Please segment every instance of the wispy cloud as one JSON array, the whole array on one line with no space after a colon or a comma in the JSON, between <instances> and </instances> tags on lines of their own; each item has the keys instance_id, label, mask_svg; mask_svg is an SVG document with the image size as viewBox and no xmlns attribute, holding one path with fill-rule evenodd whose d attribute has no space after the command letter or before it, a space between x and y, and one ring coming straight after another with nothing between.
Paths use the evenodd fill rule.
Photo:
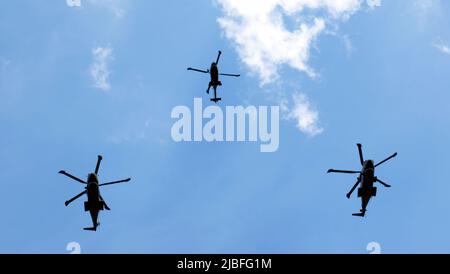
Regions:
<instances>
[{"instance_id":1,"label":"wispy cloud","mask_svg":"<svg viewBox=\"0 0 450 274\"><path fill-rule=\"evenodd\" d=\"M124 10L123 6L125 2L122 0L86 0L89 1L91 4L96 5L102 7L106 7L110 9L117 18L123 18L126 13L125 8Z\"/></svg>"},{"instance_id":2,"label":"wispy cloud","mask_svg":"<svg viewBox=\"0 0 450 274\"><path fill-rule=\"evenodd\" d=\"M432 46L442 53L445 54L450 55L450 46L442 41L441 40L437 42L434 42L432 45Z\"/></svg>"},{"instance_id":3,"label":"wispy cloud","mask_svg":"<svg viewBox=\"0 0 450 274\"><path fill-rule=\"evenodd\" d=\"M408 3L407 12L413 16L418 25L419 31L424 31L429 25L430 20L437 17L442 16L442 11L445 10L442 6L442 0L412 0Z\"/></svg>"},{"instance_id":4,"label":"wispy cloud","mask_svg":"<svg viewBox=\"0 0 450 274\"><path fill-rule=\"evenodd\" d=\"M81 0L66 0L67 5L70 7L81 7Z\"/></svg>"},{"instance_id":5,"label":"wispy cloud","mask_svg":"<svg viewBox=\"0 0 450 274\"><path fill-rule=\"evenodd\" d=\"M439 7L440 7L441 3L441 0L413 0L413 7L418 11L420 11L424 13L428 13L434 10Z\"/></svg>"},{"instance_id":6,"label":"wispy cloud","mask_svg":"<svg viewBox=\"0 0 450 274\"><path fill-rule=\"evenodd\" d=\"M300 131L304 133L309 136L313 137L323 132L323 128L320 125L319 112L312 107L310 102L308 98L305 94L301 93L295 93L293 97L293 102L294 102L293 106L289 111L288 118L295 120Z\"/></svg>"},{"instance_id":7,"label":"wispy cloud","mask_svg":"<svg viewBox=\"0 0 450 274\"><path fill-rule=\"evenodd\" d=\"M105 7L109 9L117 18L122 18L126 13L125 9L123 7L124 2L119 0L83 0L83 2L85 1L92 5L100 7ZM67 5L70 7L81 7L82 5L82 1L80 0L66 0Z\"/></svg>"},{"instance_id":8,"label":"wispy cloud","mask_svg":"<svg viewBox=\"0 0 450 274\"><path fill-rule=\"evenodd\" d=\"M369 7L369 8L373 9L381 6L381 0L367 0L366 2Z\"/></svg>"},{"instance_id":9,"label":"wispy cloud","mask_svg":"<svg viewBox=\"0 0 450 274\"><path fill-rule=\"evenodd\" d=\"M94 86L99 89L106 91L110 90L111 86L109 82L109 78L111 73L109 66L109 64L113 59L113 49L109 47L97 47L92 50L93 59L93 63L91 64L90 71L91 76L94 82Z\"/></svg>"},{"instance_id":10,"label":"wispy cloud","mask_svg":"<svg viewBox=\"0 0 450 274\"><path fill-rule=\"evenodd\" d=\"M355 50L355 48L352 42L352 41L348 35L342 35L341 38L346 50L348 55L351 55Z\"/></svg>"},{"instance_id":11,"label":"wispy cloud","mask_svg":"<svg viewBox=\"0 0 450 274\"><path fill-rule=\"evenodd\" d=\"M155 134L155 132L164 132L166 125L155 120L149 119L143 121L138 118L133 118L132 120L123 123L119 123L120 125L112 135L108 137L108 141L116 145L121 144L131 143L148 142L148 141L156 143L159 145L165 145L168 141L166 136Z\"/></svg>"}]
</instances>

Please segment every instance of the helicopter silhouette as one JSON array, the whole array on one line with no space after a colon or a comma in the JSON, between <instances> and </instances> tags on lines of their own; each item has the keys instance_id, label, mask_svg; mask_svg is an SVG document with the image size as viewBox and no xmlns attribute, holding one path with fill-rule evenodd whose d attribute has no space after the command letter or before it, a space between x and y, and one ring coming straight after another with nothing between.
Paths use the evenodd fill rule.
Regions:
<instances>
[{"instance_id":1,"label":"helicopter silhouette","mask_svg":"<svg viewBox=\"0 0 450 274\"><path fill-rule=\"evenodd\" d=\"M357 144L359 153L360 160L362 167L362 171L356 171L338 170L332 169L328 170L328 173L360 174L359 175L356 183L347 195L347 198L350 199L351 195L359 185L358 193L358 197L361 198L362 206L360 213L353 214L353 216L364 217L366 213L366 209L369 202L372 197L376 197L377 189L374 185L375 181L386 187L390 189L391 185L387 184L375 176L375 168L383 164L388 161L397 156L397 153L396 153L375 165L373 160L367 160L365 161L363 157L362 146L361 144Z\"/></svg>"},{"instance_id":2,"label":"helicopter silhouette","mask_svg":"<svg viewBox=\"0 0 450 274\"><path fill-rule=\"evenodd\" d=\"M240 75L238 74L229 74L219 73L218 65L222 53L220 50L216 61L212 63L210 69L206 70L202 70L189 67L187 70L189 71L193 71L208 74L209 72L210 76L210 80L207 91L207 94L209 94L211 87L214 89L214 98L209 99L217 104L217 103L223 99L217 97L217 87L222 86L222 82L220 81L219 76L221 76L240 77Z\"/></svg>"},{"instance_id":3,"label":"helicopter silhouette","mask_svg":"<svg viewBox=\"0 0 450 274\"><path fill-rule=\"evenodd\" d=\"M96 231L99 225L98 218L99 212L105 209L109 211L110 209L103 198L100 193L100 187L110 185L128 182L132 179L129 179L100 184L99 182L98 173L100 166L100 164L103 158L99 155L96 167L94 173L90 173L87 178L87 182L80 179L62 170L58 173L68 177L82 184L86 185L85 190L71 199L65 202L66 207L67 206L79 198L86 194L88 199L84 204L84 208L86 212L89 211L93 222L93 227L85 228L83 230Z\"/></svg>"}]
</instances>

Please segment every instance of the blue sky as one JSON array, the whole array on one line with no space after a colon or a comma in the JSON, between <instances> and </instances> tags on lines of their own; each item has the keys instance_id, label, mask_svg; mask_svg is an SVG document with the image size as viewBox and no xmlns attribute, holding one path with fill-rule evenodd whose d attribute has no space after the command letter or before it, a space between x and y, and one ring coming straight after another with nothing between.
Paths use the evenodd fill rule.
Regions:
<instances>
[{"instance_id":1,"label":"blue sky","mask_svg":"<svg viewBox=\"0 0 450 274\"><path fill-rule=\"evenodd\" d=\"M266 30L274 25L254 25L254 36L245 36L247 29L235 33L229 23L253 22L234 0L209 1L149 1L81 0L80 6L70 6L64 1L1 1L0 19L0 182L2 186L0 242L0 253L65 253L68 242L79 242L83 253L365 253L369 242L379 242L384 253L450 253L449 183L447 173L450 130L449 124L450 76L450 3L442 0L403 0L372 2L341 0L339 8L323 4L298 10L289 6L278 6L271 14L283 16L283 25L274 27L274 34ZM172 108L179 105L192 106L194 97L202 97L208 105L206 94L207 77L187 72L187 66L206 68L214 60L219 49L223 51L221 69L227 72L243 74L240 79L223 79L224 85L219 91L224 100L223 105L282 105L284 111L280 126L280 149L275 153L263 154L256 143L174 143L170 137ZM399 157L377 170L378 176L394 186L389 190L379 187L378 195L369 206L367 219L356 219L350 214L359 210L360 202L355 198L348 200L344 197L355 181L354 176L325 174L328 168L358 168L357 142L363 143L366 158L381 160L397 151ZM82 191L82 186L57 174L61 168L83 178L94 169L98 153L105 157L99 174L102 181L132 177L132 184L104 188L102 194L113 211L100 214L100 230L96 233L82 231L91 221L80 200L66 209L63 202ZM294 31L302 24L309 28L317 19L324 20L323 28L308 39ZM269 34L287 38L280 43L270 44ZM264 10L254 9L255 15L265 17Z\"/></svg>"}]
</instances>

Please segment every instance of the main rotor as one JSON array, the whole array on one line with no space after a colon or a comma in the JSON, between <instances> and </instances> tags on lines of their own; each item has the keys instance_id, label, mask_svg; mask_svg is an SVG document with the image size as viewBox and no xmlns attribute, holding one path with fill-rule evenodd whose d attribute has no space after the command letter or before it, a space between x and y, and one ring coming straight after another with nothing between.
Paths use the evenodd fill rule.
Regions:
<instances>
[{"instance_id":1,"label":"main rotor","mask_svg":"<svg viewBox=\"0 0 450 274\"><path fill-rule=\"evenodd\" d=\"M222 53L219 49L218 54L216 61L211 64L211 68L209 69L204 70L190 67L186 69L189 71L193 71L207 74L211 74L213 67L218 68L219 63ZM220 73L218 75L222 76L239 77L240 77L240 74L239 74Z\"/></svg>"},{"instance_id":2,"label":"main rotor","mask_svg":"<svg viewBox=\"0 0 450 274\"><path fill-rule=\"evenodd\" d=\"M363 168L368 162L376 163L372 160L364 160L364 158L361 144L357 144L359 156L360 163ZM327 171L329 172L327 173L336 173L355 174L360 174L363 172L361 171L339 170L331 169ZM395 153L394 154L390 156L384 160L378 163L379 164L374 164L373 168L375 169L377 167L385 163L398 155L399 154Z\"/></svg>"}]
</instances>

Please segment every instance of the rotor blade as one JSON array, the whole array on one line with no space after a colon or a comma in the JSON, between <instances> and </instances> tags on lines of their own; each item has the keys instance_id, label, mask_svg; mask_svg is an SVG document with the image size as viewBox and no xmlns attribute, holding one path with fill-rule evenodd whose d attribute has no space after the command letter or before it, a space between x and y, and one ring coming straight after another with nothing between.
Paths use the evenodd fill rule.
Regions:
<instances>
[{"instance_id":1,"label":"rotor blade","mask_svg":"<svg viewBox=\"0 0 450 274\"><path fill-rule=\"evenodd\" d=\"M362 173L358 171L353 171L339 170L332 169L328 170L328 173L338 173L353 174L358 174Z\"/></svg>"},{"instance_id":2,"label":"rotor blade","mask_svg":"<svg viewBox=\"0 0 450 274\"><path fill-rule=\"evenodd\" d=\"M222 73L219 75L224 76L239 77L242 75L236 74L230 74Z\"/></svg>"},{"instance_id":3,"label":"rotor blade","mask_svg":"<svg viewBox=\"0 0 450 274\"><path fill-rule=\"evenodd\" d=\"M218 56L216 61L216 65L218 65L222 52L220 51L219 50Z\"/></svg>"},{"instance_id":4,"label":"rotor blade","mask_svg":"<svg viewBox=\"0 0 450 274\"><path fill-rule=\"evenodd\" d=\"M99 196L103 203L106 210L109 210L107 211L111 210L106 203L104 198L100 195Z\"/></svg>"},{"instance_id":5,"label":"rotor blade","mask_svg":"<svg viewBox=\"0 0 450 274\"><path fill-rule=\"evenodd\" d=\"M86 194L87 190L86 190L82 192L73 198L65 202L66 207L67 206L71 203L85 194Z\"/></svg>"},{"instance_id":6,"label":"rotor blade","mask_svg":"<svg viewBox=\"0 0 450 274\"><path fill-rule=\"evenodd\" d=\"M364 159L362 150L362 146L361 144L357 144L358 148L359 154L361 165L364 165Z\"/></svg>"},{"instance_id":7,"label":"rotor blade","mask_svg":"<svg viewBox=\"0 0 450 274\"><path fill-rule=\"evenodd\" d=\"M189 67L187 70L190 71L194 71L202 73L209 73L209 70L205 70L207 71L203 70L197 69Z\"/></svg>"},{"instance_id":8,"label":"rotor blade","mask_svg":"<svg viewBox=\"0 0 450 274\"><path fill-rule=\"evenodd\" d=\"M100 155L98 155L98 160L96 165L95 174L99 174L98 173L102 159L102 156Z\"/></svg>"},{"instance_id":9,"label":"rotor blade","mask_svg":"<svg viewBox=\"0 0 450 274\"><path fill-rule=\"evenodd\" d=\"M381 162L374 166L375 167L377 167L390 160L393 158L395 158L398 154L396 153L394 154Z\"/></svg>"},{"instance_id":10,"label":"rotor blade","mask_svg":"<svg viewBox=\"0 0 450 274\"><path fill-rule=\"evenodd\" d=\"M356 183L347 195L347 197L349 200L352 194L360 183L360 179L359 177Z\"/></svg>"},{"instance_id":11,"label":"rotor blade","mask_svg":"<svg viewBox=\"0 0 450 274\"><path fill-rule=\"evenodd\" d=\"M125 180L116 181L107 183L101 184L98 186L103 186L116 184L123 183L131 181L131 178L129 178Z\"/></svg>"},{"instance_id":12,"label":"rotor blade","mask_svg":"<svg viewBox=\"0 0 450 274\"><path fill-rule=\"evenodd\" d=\"M377 180L375 180L384 186L388 188L389 188L392 186L384 182L377 178Z\"/></svg>"},{"instance_id":13,"label":"rotor blade","mask_svg":"<svg viewBox=\"0 0 450 274\"><path fill-rule=\"evenodd\" d=\"M58 173L66 176L70 178L83 184L87 184L88 183L70 174L65 171L61 170L63 171L61 171Z\"/></svg>"}]
</instances>

